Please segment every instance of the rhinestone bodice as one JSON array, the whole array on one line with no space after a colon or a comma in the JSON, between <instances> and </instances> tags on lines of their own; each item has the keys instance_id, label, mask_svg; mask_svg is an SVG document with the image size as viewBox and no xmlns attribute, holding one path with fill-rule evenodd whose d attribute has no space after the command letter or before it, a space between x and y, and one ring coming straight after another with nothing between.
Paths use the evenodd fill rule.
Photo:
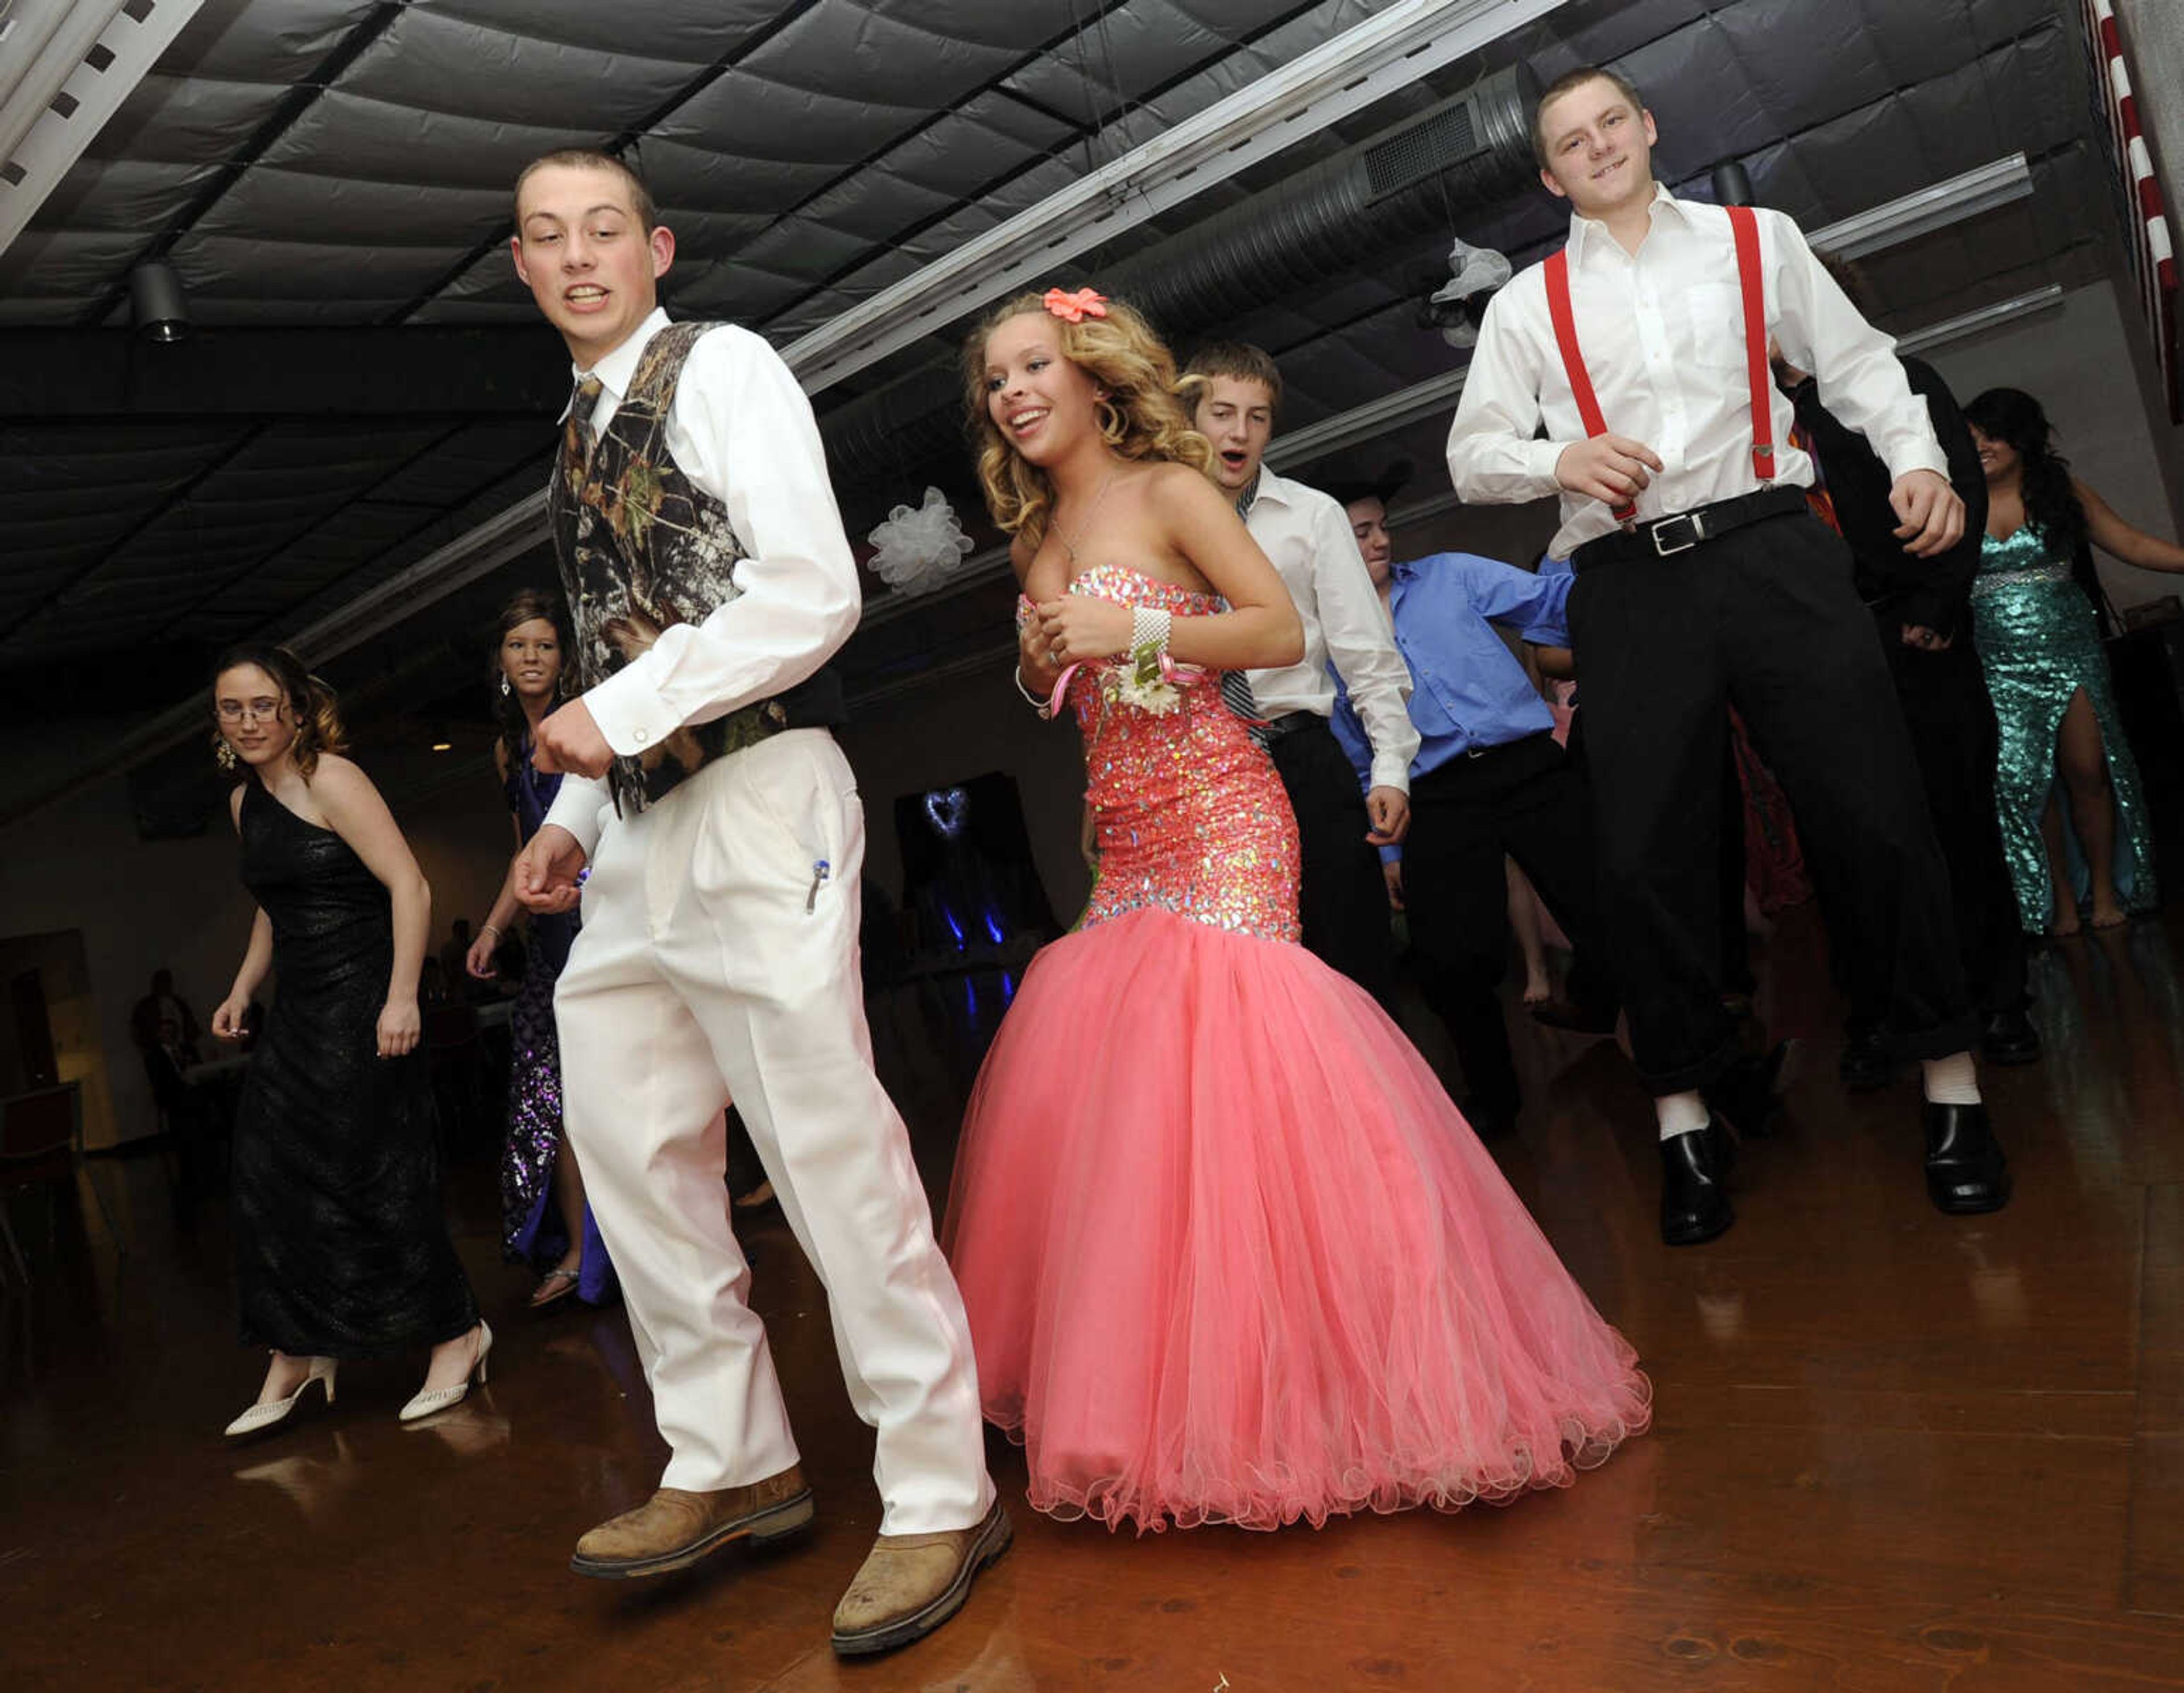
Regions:
<instances>
[{"instance_id":1,"label":"rhinestone bodice","mask_svg":"<svg viewBox=\"0 0 2184 1693\"><path fill-rule=\"evenodd\" d=\"M1159 716L1112 698L1104 683L1105 672L1120 660L1079 668L1067 695L1083 737L1100 868L1083 922L1088 925L1152 906L1214 927L1289 942L1297 941L1298 835L1287 796L1268 755L1221 697L1217 671L1178 675L1179 703ZM1075 577L1070 590L1128 605L1166 609L1178 620L1223 610L1219 599L1121 565L1102 564Z\"/></svg>"}]
</instances>

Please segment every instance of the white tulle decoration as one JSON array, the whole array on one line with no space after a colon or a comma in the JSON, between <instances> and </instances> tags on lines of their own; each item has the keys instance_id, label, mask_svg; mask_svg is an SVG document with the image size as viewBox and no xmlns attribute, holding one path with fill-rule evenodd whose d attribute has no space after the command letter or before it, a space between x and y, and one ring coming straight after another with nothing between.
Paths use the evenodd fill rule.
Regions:
<instances>
[{"instance_id":1,"label":"white tulle decoration","mask_svg":"<svg viewBox=\"0 0 2184 1693\"><path fill-rule=\"evenodd\" d=\"M961 529L949 503L938 487L928 487L921 507L897 504L867 537L876 549L869 567L894 590L904 594L918 594L936 589L957 572L975 545Z\"/></svg>"},{"instance_id":2,"label":"white tulle decoration","mask_svg":"<svg viewBox=\"0 0 2184 1693\"><path fill-rule=\"evenodd\" d=\"M1475 345L1485 297L1510 281L1514 270L1509 260L1498 251L1475 247L1458 238L1454 241L1450 253L1451 280L1431 297L1432 304L1443 309L1436 320L1440 323L1445 341L1452 348L1462 348Z\"/></svg>"}]
</instances>

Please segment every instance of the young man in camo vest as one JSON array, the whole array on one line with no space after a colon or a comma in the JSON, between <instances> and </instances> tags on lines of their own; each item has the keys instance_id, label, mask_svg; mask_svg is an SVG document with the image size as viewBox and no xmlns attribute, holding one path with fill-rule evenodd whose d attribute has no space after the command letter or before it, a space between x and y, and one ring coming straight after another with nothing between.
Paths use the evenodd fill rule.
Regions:
<instances>
[{"instance_id":1,"label":"young man in camo vest","mask_svg":"<svg viewBox=\"0 0 2184 1693\"><path fill-rule=\"evenodd\" d=\"M565 151L534 161L517 181L515 267L571 352L576 384L549 497L554 543L575 624L578 697L539 726L539 766L568 773L546 822L517 861L516 888L532 910L565 909L581 895L585 923L556 991L568 1133L622 1285L671 1461L652 1500L584 1534L571 1562L578 1573L620 1579L679 1569L734 1540L772 1540L803 1529L813 1511L725 1198L723 1106L733 1097L799 1241L826 1285L844 1373L858 1412L876 1430L883 1533L835 1614L832 1644L842 1653L876 1652L919 1637L951 1615L1011 1532L985 1469L971 1337L898 1117L872 1070L855 955L864 823L851 771L828 729L839 720L840 688L823 666L856 624L861 598L808 401L764 339L736 326L670 323L655 295L675 249L639 178L608 155Z\"/></svg>"}]
</instances>

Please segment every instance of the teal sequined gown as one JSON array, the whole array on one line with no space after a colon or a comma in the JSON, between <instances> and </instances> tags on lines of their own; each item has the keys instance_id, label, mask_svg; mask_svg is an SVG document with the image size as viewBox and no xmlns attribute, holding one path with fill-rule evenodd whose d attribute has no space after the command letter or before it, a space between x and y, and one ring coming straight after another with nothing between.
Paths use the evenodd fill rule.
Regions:
<instances>
[{"instance_id":1,"label":"teal sequined gown","mask_svg":"<svg viewBox=\"0 0 2184 1693\"><path fill-rule=\"evenodd\" d=\"M2001 729L1997 792L1999 818L2024 927L2032 933L2045 931L2054 915L2048 859L2041 834L2040 820L2056 782L2056 744L2061 721L2075 692L2083 688L2097 716L2103 741L2115 813L2115 881L2120 900L2129 911L2149 909L2156 903L2152 838L2138 772L2117 713L2095 610L2073 576L2070 560L2028 522L2004 540L1986 537L1971 598L1975 634ZM2091 898L2089 873L2064 809L2074 892L2082 909Z\"/></svg>"}]
</instances>

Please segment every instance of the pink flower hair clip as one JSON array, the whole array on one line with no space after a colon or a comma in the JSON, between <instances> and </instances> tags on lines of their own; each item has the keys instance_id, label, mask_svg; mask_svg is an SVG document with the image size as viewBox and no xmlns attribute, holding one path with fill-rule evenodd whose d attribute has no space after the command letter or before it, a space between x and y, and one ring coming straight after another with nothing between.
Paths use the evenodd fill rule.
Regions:
<instances>
[{"instance_id":1,"label":"pink flower hair clip","mask_svg":"<svg viewBox=\"0 0 2184 1693\"><path fill-rule=\"evenodd\" d=\"M1072 292L1050 287L1041 303L1049 313L1072 324L1081 324L1087 316L1104 319L1108 315L1105 298L1091 287L1086 287Z\"/></svg>"}]
</instances>

